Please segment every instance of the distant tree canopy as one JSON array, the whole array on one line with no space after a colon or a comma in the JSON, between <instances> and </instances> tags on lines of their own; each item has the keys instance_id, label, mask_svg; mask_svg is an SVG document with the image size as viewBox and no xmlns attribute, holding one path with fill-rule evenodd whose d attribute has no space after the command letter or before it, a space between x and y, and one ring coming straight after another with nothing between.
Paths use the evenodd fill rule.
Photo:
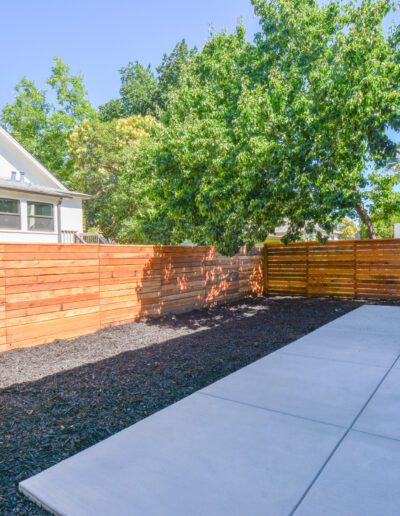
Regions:
<instances>
[{"instance_id":1,"label":"distant tree canopy","mask_svg":"<svg viewBox=\"0 0 400 516\"><path fill-rule=\"evenodd\" d=\"M397 26L389 36L383 32L382 21L395 2L387 0L364 0L358 3L329 0L322 5L314 0L251 0L261 27L251 43L240 25L234 33L211 34L202 51L190 50L182 40L153 73L151 68L134 61L121 69L120 96L101 106L96 116L86 99L81 80L62 68L49 83L55 90L75 95L60 96L58 109L48 104L45 94L26 81L17 86L16 101L3 109L2 120L15 136L60 177L67 177L76 187L97 194L87 213L88 224L98 227L109 236L125 242L178 243L187 238L199 244L216 244L223 252L233 254L240 246L262 241L280 225L288 222L287 242L298 238L304 233L329 234L345 218L359 219L365 236L383 235L399 214L400 201L396 146L388 135L400 129L400 30ZM58 117L62 120L58 125L50 122Z\"/></svg>"},{"instance_id":2,"label":"distant tree canopy","mask_svg":"<svg viewBox=\"0 0 400 516\"><path fill-rule=\"evenodd\" d=\"M15 86L15 94L13 102L4 106L1 112L0 121L5 127L19 142L60 179L68 183L73 173L73 163L68 153L68 136L76 125L87 119L94 118L95 112L88 100L82 77L72 75L68 66L56 57L47 83L56 99L56 103L52 103L47 92L36 87L33 81L24 78Z\"/></svg>"},{"instance_id":3,"label":"distant tree canopy","mask_svg":"<svg viewBox=\"0 0 400 516\"><path fill-rule=\"evenodd\" d=\"M342 239L354 239L356 236L358 232L358 227L356 223L351 219L347 217L345 217L340 223L337 228L337 230L339 233L339 238Z\"/></svg>"},{"instance_id":4,"label":"distant tree canopy","mask_svg":"<svg viewBox=\"0 0 400 516\"><path fill-rule=\"evenodd\" d=\"M68 151L74 164L74 173L71 183L74 189L94 195L93 200L84 204L85 211L86 225L91 228L99 228L106 237L117 238L121 239L121 224L133 214L137 215L146 202L141 194L144 189L135 175L128 188L123 185L125 175L134 168L138 146L151 136L157 130L157 124L154 118L149 116L136 115L131 117L102 122L97 119L91 121L86 120L82 123L70 134Z\"/></svg>"},{"instance_id":5,"label":"distant tree canopy","mask_svg":"<svg viewBox=\"0 0 400 516\"><path fill-rule=\"evenodd\" d=\"M134 115L157 115L158 111L165 107L169 91L179 85L182 70L186 62L195 55L196 49L190 50L184 39L176 45L171 54L164 54L161 65L156 68L157 76L153 72L150 66L145 66L137 61L131 62L119 70L121 83L119 98L111 100L99 107L99 116L102 121L109 121L116 118L128 117Z\"/></svg>"}]
</instances>

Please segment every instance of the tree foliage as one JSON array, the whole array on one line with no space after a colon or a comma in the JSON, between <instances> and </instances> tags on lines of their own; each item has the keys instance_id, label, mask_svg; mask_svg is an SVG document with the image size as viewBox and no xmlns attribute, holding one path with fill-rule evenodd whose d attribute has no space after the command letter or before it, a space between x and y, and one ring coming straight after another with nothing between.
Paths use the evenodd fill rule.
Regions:
<instances>
[{"instance_id":1,"label":"tree foliage","mask_svg":"<svg viewBox=\"0 0 400 516\"><path fill-rule=\"evenodd\" d=\"M32 81L24 78L16 85L14 101L4 106L1 113L1 122L9 132L41 162L60 179L68 182L73 174L73 165L68 152L68 136L76 125L86 119L93 118L95 113L88 100L82 77L73 75L67 65L60 58L55 58L50 77L47 81L51 94L55 96L56 102L52 103L49 99L49 93L44 90L39 90Z\"/></svg>"},{"instance_id":2,"label":"tree foliage","mask_svg":"<svg viewBox=\"0 0 400 516\"><path fill-rule=\"evenodd\" d=\"M339 238L342 239L355 239L359 229L355 221L347 217L345 217L340 223L337 228L337 229L339 233Z\"/></svg>"},{"instance_id":3,"label":"tree foliage","mask_svg":"<svg viewBox=\"0 0 400 516\"><path fill-rule=\"evenodd\" d=\"M93 199L85 204L85 220L87 228L98 228L107 237L121 239L121 228L125 220L135 215L145 202L143 195L137 195L145 189L135 175L127 189L127 181L121 178L133 169L138 146L152 134L157 126L153 117L137 115L128 118L102 122L97 119L91 121L86 120L76 127L69 137L69 153L74 164L74 175L72 179L72 186L76 189L93 195Z\"/></svg>"},{"instance_id":4,"label":"tree foliage","mask_svg":"<svg viewBox=\"0 0 400 516\"><path fill-rule=\"evenodd\" d=\"M287 240L298 238L303 231L312 233L317 228L329 234L344 216L358 215L371 232L374 191L389 197L392 190L377 188L376 176L380 168L395 156L395 145L387 135L387 128L398 128L400 97L400 70L396 45L382 32L382 20L392 6L391 2L381 0L342 5L332 1L322 6L311 0L253 0L262 29L251 45L240 26L234 34L213 34L200 53L192 58L185 67L178 88L173 89L161 118L164 128L154 149L158 153L143 172L152 177L154 191L158 192L160 210L171 215L170 233L162 231L162 240L175 241L184 229L186 237L200 243L215 243L225 252L235 252L239 246L260 241L279 224L289 221ZM366 175L367 169L372 169L374 174Z\"/></svg>"},{"instance_id":5,"label":"tree foliage","mask_svg":"<svg viewBox=\"0 0 400 516\"><path fill-rule=\"evenodd\" d=\"M154 72L138 62L132 62L120 70L121 80L120 97L109 101L99 109L99 119L95 118L84 94L82 83L59 64L60 71L48 82L57 92L59 109L49 104L46 95L26 79L18 86L14 105L3 109L3 120L39 159L63 176L70 177L74 166L73 185L97 195L87 214L89 225L100 227L107 235L125 242L177 243L189 239L199 244L215 244L225 253L235 253L240 246L262 241L279 225L289 224L285 241L295 240L305 233L323 238L347 217L351 220L359 218L367 236L381 235L399 212L399 173L387 164L396 162L396 147L389 135L400 129L400 30L397 26L389 36L383 32L382 21L395 3L389 0L364 0L357 2L302 0L251 0L261 26L253 41L249 41L241 25L232 33L211 34L202 51L190 50L182 40Z\"/></svg>"},{"instance_id":6,"label":"tree foliage","mask_svg":"<svg viewBox=\"0 0 400 516\"><path fill-rule=\"evenodd\" d=\"M186 64L197 54L197 48L190 49L183 38L174 48L171 54L164 54L160 65L156 69L158 75L157 80L158 95L157 100L157 106L162 109L166 107L169 95L173 89L178 88L181 83L181 78Z\"/></svg>"},{"instance_id":7,"label":"tree foliage","mask_svg":"<svg viewBox=\"0 0 400 516\"><path fill-rule=\"evenodd\" d=\"M188 60L195 55L196 49L189 49L185 40L181 40L174 48L171 54L164 54L161 64L156 69L157 74L154 74L150 66L145 66L137 61L128 63L126 67L120 68L120 98L111 100L99 107L99 116L102 121L109 121L113 119L132 116L140 114L157 116L160 109L164 108L171 90L179 86L183 69Z\"/></svg>"},{"instance_id":8,"label":"tree foliage","mask_svg":"<svg viewBox=\"0 0 400 516\"><path fill-rule=\"evenodd\" d=\"M365 194L369 201L369 206L370 216L376 232L377 237L384 238L394 238L394 224L400 221L400 190L398 186L400 183L400 165L396 163L380 173L374 173L370 174L370 180L373 185ZM362 234L367 235L366 227L362 227Z\"/></svg>"}]
</instances>

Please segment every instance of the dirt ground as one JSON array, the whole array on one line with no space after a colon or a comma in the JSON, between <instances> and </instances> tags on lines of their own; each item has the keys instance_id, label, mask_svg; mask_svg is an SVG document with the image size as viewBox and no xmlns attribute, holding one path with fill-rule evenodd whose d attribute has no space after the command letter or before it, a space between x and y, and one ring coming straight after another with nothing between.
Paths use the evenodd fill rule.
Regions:
<instances>
[{"instance_id":1,"label":"dirt ground","mask_svg":"<svg viewBox=\"0 0 400 516\"><path fill-rule=\"evenodd\" d=\"M281 347L362 304L348 300L308 298L256 298L237 303L101 330L94 334L69 341L60 341L46 345L14 350L0 354L0 514L36 515L45 513L17 493L17 483L86 448L205 386Z\"/></svg>"}]
</instances>

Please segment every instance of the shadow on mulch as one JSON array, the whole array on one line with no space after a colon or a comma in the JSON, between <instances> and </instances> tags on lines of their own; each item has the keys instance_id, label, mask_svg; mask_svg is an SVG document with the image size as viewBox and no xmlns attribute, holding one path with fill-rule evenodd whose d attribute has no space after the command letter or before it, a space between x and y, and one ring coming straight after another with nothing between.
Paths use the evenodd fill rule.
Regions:
<instances>
[{"instance_id":1,"label":"shadow on mulch","mask_svg":"<svg viewBox=\"0 0 400 516\"><path fill-rule=\"evenodd\" d=\"M24 498L17 491L18 482L31 476L88 447L242 367L262 357L360 305L358 302L329 299L292 299L268 299L245 302L247 308L254 306L254 311L247 309L245 317L239 307L244 303L186 314L165 317L147 322L150 333L153 326L175 328L184 327L194 329L193 333L116 355L110 358L45 377L40 380L13 385L0 391L0 514L38 515L46 513Z\"/></svg>"}]
</instances>

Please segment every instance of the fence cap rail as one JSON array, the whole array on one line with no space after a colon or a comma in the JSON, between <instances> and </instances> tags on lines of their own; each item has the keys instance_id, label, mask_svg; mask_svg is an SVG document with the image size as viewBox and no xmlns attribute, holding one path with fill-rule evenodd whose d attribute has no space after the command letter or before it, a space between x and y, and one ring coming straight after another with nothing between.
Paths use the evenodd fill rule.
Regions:
<instances>
[{"instance_id":1,"label":"fence cap rail","mask_svg":"<svg viewBox=\"0 0 400 516\"><path fill-rule=\"evenodd\" d=\"M291 242L287 244L280 242L268 242L264 243L264 248L273 247L279 247L304 246L311 246L318 245L322 246L331 245L344 245L342 244L352 245L356 243L368 244L379 245L380 242L387 243L396 243L400 244L400 238L382 238L380 239L347 239L335 240L319 241L315 240L311 241L301 241Z\"/></svg>"}]
</instances>

